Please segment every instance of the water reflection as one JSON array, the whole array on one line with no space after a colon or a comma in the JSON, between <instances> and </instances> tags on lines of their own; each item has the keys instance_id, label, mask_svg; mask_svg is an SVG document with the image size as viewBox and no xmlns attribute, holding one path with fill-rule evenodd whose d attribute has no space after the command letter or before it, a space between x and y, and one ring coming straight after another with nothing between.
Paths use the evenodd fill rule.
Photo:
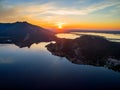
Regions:
<instances>
[{"instance_id":1,"label":"water reflection","mask_svg":"<svg viewBox=\"0 0 120 90\"><path fill-rule=\"evenodd\" d=\"M78 37L79 37L81 36L70 33L65 34L67 33L63 33L55 35L59 38L65 38L74 39Z\"/></svg>"},{"instance_id":2,"label":"water reflection","mask_svg":"<svg viewBox=\"0 0 120 90\"><path fill-rule=\"evenodd\" d=\"M50 42L41 42L42 41L37 42L38 44L33 39L32 43L20 41L18 40L15 42L4 42L0 41L1 42L0 47L0 81L1 85L0 86L0 90L27 90L50 90L55 89L68 90L72 89L73 90L82 89L87 90L89 89L96 90L100 88L103 89L114 89L119 88L120 78L120 73L110 70L106 69L100 64L103 67L93 67L96 66L96 62L92 61L89 62L88 65L84 65L85 63L74 64L68 61L72 57L74 56L74 52L72 55L72 49L69 49L70 46L71 48L74 42L70 43L72 39L66 41L69 41L67 42L65 47L68 47L69 50L68 53L66 51L62 52L64 56L61 58L55 55L51 55L51 53L47 50L45 46L49 44L50 44ZM29 43L22 46L25 46L21 48L18 47L22 47L20 45L25 43ZM51 42L53 44L55 44L53 48L57 47L55 42ZM60 43L65 39L56 39L57 41L61 40ZM27 45L31 45L30 48L26 48L29 46ZM18 41L22 44L14 44L18 43ZM112 63L107 65L112 66ZM111 61L114 61L113 57ZM113 64L118 64L118 62L117 62ZM67 57L67 59L65 58L63 57ZM72 61L73 62L75 63L76 62Z\"/></svg>"},{"instance_id":3,"label":"water reflection","mask_svg":"<svg viewBox=\"0 0 120 90\"><path fill-rule=\"evenodd\" d=\"M111 42L106 39L102 37L96 36L87 35L83 35L79 38L73 39L63 39L57 40L55 44L50 43L50 44L46 46L49 51L54 55L60 56L61 57L65 57L70 61L73 63L78 64L84 64L98 66L103 66L111 69L115 71L119 71L120 72L120 43L115 42Z\"/></svg>"},{"instance_id":4,"label":"water reflection","mask_svg":"<svg viewBox=\"0 0 120 90\"><path fill-rule=\"evenodd\" d=\"M13 44L19 47L17 50L19 50L19 48L27 47L28 47L31 49L30 53L31 51L35 51L35 52L40 50L43 52L46 50L45 45L49 51L53 54L61 57L65 57L73 63L80 64L84 64L98 66L103 66L112 69L116 71L120 71L120 60L119 62L120 56L120 43L115 42L111 42L104 38L104 37L108 38L113 35L107 34L102 34L100 33L96 35L98 36L92 36L97 33L75 33L74 31L74 34L61 34L55 35L60 38L58 38L52 39L56 41L56 43L54 42L50 42L52 43L48 42L52 40L46 39L40 39L40 40L36 38L37 39L28 40L24 40L24 38L20 40L16 38L15 40L9 39L8 41L8 38L5 38L0 41L1 45L3 45L3 50L5 49L5 45L9 44ZM13 60L11 59L4 59L0 58L0 62L3 63L9 63ZM12 47L8 46L8 47L6 46L8 48L8 52L12 50L12 51L15 50L15 48L11 46ZM24 51L28 51L22 53L29 53L29 51L28 49L24 48ZM111 38L115 39L117 38L117 36ZM70 39L65 39L65 37L68 38ZM88 35L83 35L85 34L90 34ZM103 37L98 37L100 36L105 36ZM75 35L76 34L78 35ZM41 42L43 43L40 43Z\"/></svg>"},{"instance_id":5,"label":"water reflection","mask_svg":"<svg viewBox=\"0 0 120 90\"><path fill-rule=\"evenodd\" d=\"M33 44L36 45L34 44L39 44L41 42L49 42L55 39L47 38L43 38L41 39L40 37L40 39L36 37L37 38L25 40L24 38L22 39L16 38L18 37L11 38L7 38L3 37L5 38L0 38L0 43L1 45L0 46L4 46L8 44L13 44L19 47L20 48L26 47L30 48ZM36 46L35 46L36 48L38 47Z\"/></svg>"}]
</instances>

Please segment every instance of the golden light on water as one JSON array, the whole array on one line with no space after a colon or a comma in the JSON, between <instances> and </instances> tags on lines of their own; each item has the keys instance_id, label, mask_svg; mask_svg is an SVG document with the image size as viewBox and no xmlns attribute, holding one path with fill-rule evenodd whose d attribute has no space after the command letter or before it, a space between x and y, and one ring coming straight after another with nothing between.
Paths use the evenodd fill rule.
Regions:
<instances>
[{"instance_id":1,"label":"golden light on water","mask_svg":"<svg viewBox=\"0 0 120 90\"><path fill-rule=\"evenodd\" d=\"M79 35L72 34L68 34L63 33L55 35L59 38L63 38L70 39L74 39L80 37Z\"/></svg>"}]
</instances>

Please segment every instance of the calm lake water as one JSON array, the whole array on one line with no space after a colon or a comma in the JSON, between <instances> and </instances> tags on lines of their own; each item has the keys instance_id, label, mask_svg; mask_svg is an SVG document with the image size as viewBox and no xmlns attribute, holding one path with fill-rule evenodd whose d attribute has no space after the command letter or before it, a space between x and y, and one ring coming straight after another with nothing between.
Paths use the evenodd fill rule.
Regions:
<instances>
[{"instance_id":1,"label":"calm lake water","mask_svg":"<svg viewBox=\"0 0 120 90\"><path fill-rule=\"evenodd\" d=\"M3 88L11 90L10 88L16 89L20 88L18 89L24 90L22 89L27 89L31 90L32 88L33 90L44 89L42 90L53 88L71 90L69 89L73 89L75 90L79 88L84 89L101 89L105 88L108 89L108 88L116 90L115 88L120 88L119 83L120 85L120 72L116 72L112 70L108 69L104 67L99 67L88 65L82 65L74 64L70 62L66 58L62 58L57 56L52 55L45 47L49 42L44 42L37 44L33 44L30 48L24 47L26 48L20 48L12 44L0 44L0 86L1 90ZM101 35L107 37L107 38L118 42L120 38L120 35L108 34L103 34L99 33L99 35ZM73 33L69 34L61 34L57 35L62 38L65 37L71 38L75 38L82 34L86 34L84 33ZM89 34L91 33L86 33Z\"/></svg>"}]
</instances>

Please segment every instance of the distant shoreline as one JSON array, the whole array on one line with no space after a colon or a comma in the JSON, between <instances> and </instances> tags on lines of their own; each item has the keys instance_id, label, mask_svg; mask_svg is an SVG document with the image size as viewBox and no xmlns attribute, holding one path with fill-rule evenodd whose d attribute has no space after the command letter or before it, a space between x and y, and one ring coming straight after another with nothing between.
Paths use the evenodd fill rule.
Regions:
<instances>
[{"instance_id":1,"label":"distant shoreline","mask_svg":"<svg viewBox=\"0 0 120 90\"><path fill-rule=\"evenodd\" d=\"M116 34L120 34L120 31L118 29L117 31L111 30L104 30L106 31L100 30L76 30L72 29L74 30L66 30L64 33L77 32L88 32L101 33L105 33Z\"/></svg>"}]
</instances>

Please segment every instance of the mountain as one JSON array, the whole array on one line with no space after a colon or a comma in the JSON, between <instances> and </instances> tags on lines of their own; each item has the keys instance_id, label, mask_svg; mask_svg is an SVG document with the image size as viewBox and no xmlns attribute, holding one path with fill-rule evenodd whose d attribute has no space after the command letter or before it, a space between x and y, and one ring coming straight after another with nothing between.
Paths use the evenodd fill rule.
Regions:
<instances>
[{"instance_id":1,"label":"mountain","mask_svg":"<svg viewBox=\"0 0 120 90\"><path fill-rule=\"evenodd\" d=\"M0 43L13 43L18 45L19 46L18 44L26 43L26 42L30 44L31 45L32 43L36 43L44 41L50 41L54 38L55 38L54 34L56 33L53 32L38 26L30 24L31 23L25 22L17 22L15 23L0 23Z\"/></svg>"}]
</instances>

